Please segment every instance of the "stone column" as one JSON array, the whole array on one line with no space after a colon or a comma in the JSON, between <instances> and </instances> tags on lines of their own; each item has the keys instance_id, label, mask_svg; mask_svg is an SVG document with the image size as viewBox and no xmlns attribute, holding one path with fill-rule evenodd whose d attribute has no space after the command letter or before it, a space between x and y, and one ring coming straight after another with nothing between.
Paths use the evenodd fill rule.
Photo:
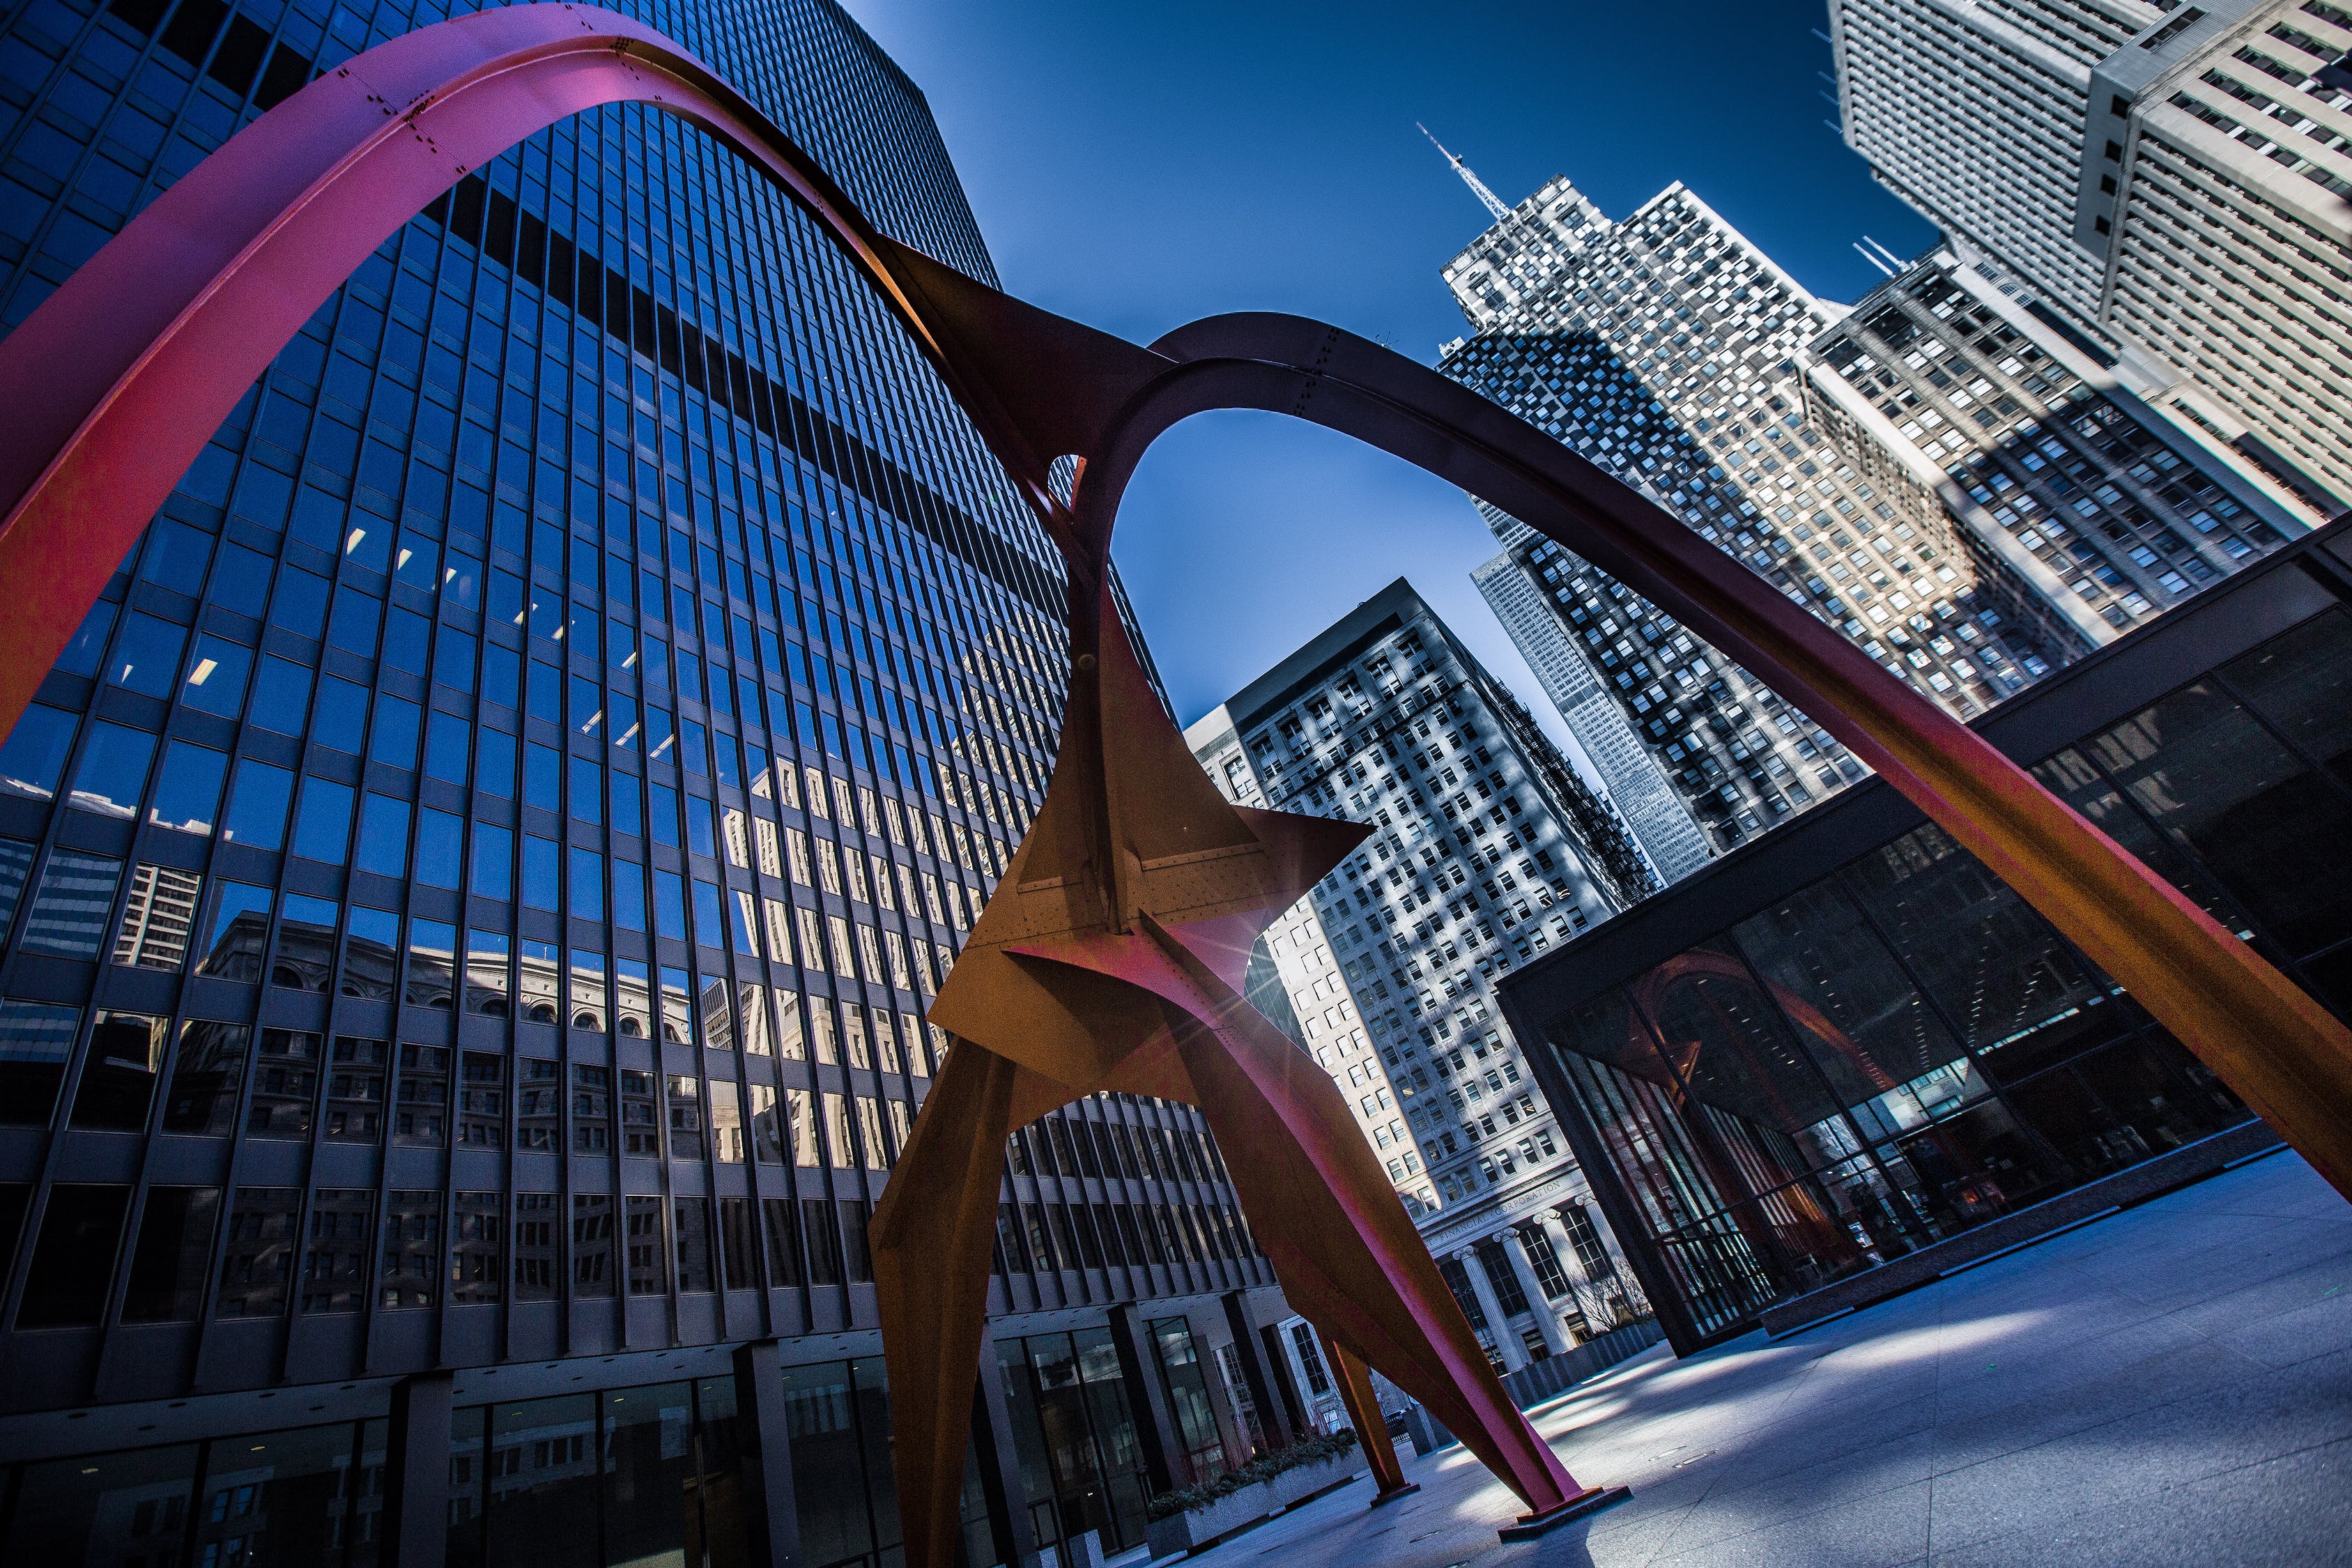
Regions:
<instances>
[{"instance_id":1,"label":"stone column","mask_svg":"<svg viewBox=\"0 0 2352 1568\"><path fill-rule=\"evenodd\" d=\"M1537 1278L1517 1226L1507 1228L1496 1237L1529 1305L1548 1352L1553 1356L1563 1354L1570 1348L1557 1315Z\"/></svg>"},{"instance_id":2,"label":"stone column","mask_svg":"<svg viewBox=\"0 0 2352 1568\"><path fill-rule=\"evenodd\" d=\"M1024 1565L1035 1560L1037 1548L1012 1426L1002 1370L992 1333L983 1326L972 1418L974 1451L997 1551L1002 1562Z\"/></svg>"},{"instance_id":3,"label":"stone column","mask_svg":"<svg viewBox=\"0 0 2352 1568\"><path fill-rule=\"evenodd\" d=\"M1269 1445L1279 1450L1297 1439L1295 1394L1277 1382L1281 1371L1267 1360L1265 1338L1246 1290L1233 1290L1223 1296L1223 1307L1261 1428Z\"/></svg>"},{"instance_id":4,"label":"stone column","mask_svg":"<svg viewBox=\"0 0 2352 1568\"><path fill-rule=\"evenodd\" d=\"M450 1460L453 1437L453 1385L451 1373L441 1371L405 1375L394 1385L387 1441L383 1561L386 1568L440 1568L447 1553Z\"/></svg>"},{"instance_id":5,"label":"stone column","mask_svg":"<svg viewBox=\"0 0 2352 1568\"><path fill-rule=\"evenodd\" d=\"M1189 1463L1176 1429L1150 1336L1131 1302L1112 1306L1108 1314L1145 1466L1147 1483L1154 1494L1192 1484Z\"/></svg>"},{"instance_id":6,"label":"stone column","mask_svg":"<svg viewBox=\"0 0 2352 1568\"><path fill-rule=\"evenodd\" d=\"M800 1542L787 1414L781 1375L778 1341L764 1338L738 1347L731 1357L738 1416L740 1506L748 1563L753 1568L795 1568L800 1557Z\"/></svg>"},{"instance_id":7,"label":"stone column","mask_svg":"<svg viewBox=\"0 0 2352 1568\"><path fill-rule=\"evenodd\" d=\"M1556 1209L1547 1208L1539 1212L1539 1219L1565 1273L1570 1281L1573 1304L1585 1320L1589 1330L1596 1335L1602 1331L1597 1310L1600 1304L1598 1291L1592 1286L1580 1257Z\"/></svg>"},{"instance_id":8,"label":"stone column","mask_svg":"<svg viewBox=\"0 0 2352 1568\"><path fill-rule=\"evenodd\" d=\"M1524 1349L1513 1331L1474 1247L1463 1247L1453 1255L1465 1269L1500 1357L1505 1375L1516 1372L1528 1363Z\"/></svg>"}]
</instances>

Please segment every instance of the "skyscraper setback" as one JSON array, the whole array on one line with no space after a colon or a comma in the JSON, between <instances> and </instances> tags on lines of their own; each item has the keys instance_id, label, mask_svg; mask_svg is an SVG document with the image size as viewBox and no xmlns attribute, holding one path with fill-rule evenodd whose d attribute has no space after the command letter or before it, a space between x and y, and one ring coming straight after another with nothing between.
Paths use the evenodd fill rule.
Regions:
<instances>
[{"instance_id":1,"label":"skyscraper setback","mask_svg":"<svg viewBox=\"0 0 2352 1568\"><path fill-rule=\"evenodd\" d=\"M1501 217L1444 272L1476 334L1444 349L1441 370L1535 422L1666 507L1928 696L1966 719L2301 531L2313 519L2241 454L2179 426L2118 380L2114 364L1994 279L1940 250L1912 263L1853 310L1817 300L1679 184L1615 225L1558 178ZM1717 853L1860 775L1836 742L1663 614L1496 510L1480 507L1506 552L1475 575L1657 865L1690 867L1683 825L1654 803L1661 773Z\"/></svg>"},{"instance_id":2,"label":"skyscraper setback","mask_svg":"<svg viewBox=\"0 0 2352 1568\"><path fill-rule=\"evenodd\" d=\"M568 118L465 177L384 244L280 353L185 477L0 749L0 1561L373 1563L382 1510L448 1525L447 1561L637 1562L750 1533L784 1560L886 1558L899 1550L866 1224L940 1059L921 1015L1042 794L1059 727L1065 606L1059 559L913 343L813 224L689 124L636 104ZM1171 1103L1102 1095L1050 1115L1015 1139L1000 1214L992 1390L977 1447L999 1459L965 1520L974 1562L1026 1561L1069 1531L1139 1542L1146 1496L1216 1473L1282 1431L1279 1401L1251 1405L1226 1375L1259 1375L1252 1313L1280 1306L1199 1116ZM64 0L12 13L0 74L0 321L14 326L163 185L319 74L445 13L433 5ZM789 131L885 230L991 283L989 257L919 92L831 0L722 5L623 5L683 43ZM737 1507L735 1459L745 1426L803 1483ZM1039 1407L1083 1381L1084 1412Z\"/></svg>"},{"instance_id":3,"label":"skyscraper setback","mask_svg":"<svg viewBox=\"0 0 2352 1568\"><path fill-rule=\"evenodd\" d=\"M2025 587L1996 555L1970 548L1934 494L1891 464L1878 471L1825 426L1800 365L1805 346L1830 325L1830 312L1687 189L1672 186L1620 225L1604 218L1565 178L1552 179L1444 268L1444 277L1477 335L1446 347L1439 368L1573 446L1738 555L1780 591L1844 630L1880 661L1966 716L1980 711L2069 652L2036 642ZM1843 748L1736 666L1701 647L1668 616L1601 579L1581 561L1490 510L1487 519L1652 752L1717 850L1738 844L1862 773Z\"/></svg>"},{"instance_id":4,"label":"skyscraper setback","mask_svg":"<svg viewBox=\"0 0 2352 1568\"><path fill-rule=\"evenodd\" d=\"M2352 335L2352 207L2351 7L2330 0L2214 0L2194 6L2140 0L2053 0L2034 6L1956 4L1944 0L1834 0L1830 8L1845 139L1889 187L1937 225L1968 260L1985 260L2117 362L2117 374L2174 417L2243 454L2324 518L2352 505L2352 374L2340 348Z\"/></svg>"}]
</instances>

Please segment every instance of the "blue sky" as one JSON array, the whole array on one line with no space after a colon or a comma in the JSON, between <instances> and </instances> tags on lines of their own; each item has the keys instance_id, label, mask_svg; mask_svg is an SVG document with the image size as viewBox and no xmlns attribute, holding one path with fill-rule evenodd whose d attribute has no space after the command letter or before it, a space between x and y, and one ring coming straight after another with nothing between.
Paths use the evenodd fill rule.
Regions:
<instances>
[{"instance_id":1,"label":"blue sky","mask_svg":"<svg viewBox=\"0 0 2352 1568\"><path fill-rule=\"evenodd\" d=\"M1465 328L1438 272L1489 220L1413 126L1423 121L1508 203L1562 173L1615 218L1679 178L1823 299L1852 300L1879 278L1850 247L1865 233L1906 256L1933 240L1931 228L1874 183L1829 127L1822 5L1812 0L1367 4L1272 0L845 0L929 95L1007 287L1037 304L1141 342L1208 313L1246 309L1299 311L1334 321L1424 362ZM1552 715L1466 576L1496 546L1460 491L1340 437L1269 415L1201 416L1164 437L1139 471L1120 521L1117 555L1181 719L1193 720L1397 575L1405 574L1492 668Z\"/></svg>"}]
</instances>

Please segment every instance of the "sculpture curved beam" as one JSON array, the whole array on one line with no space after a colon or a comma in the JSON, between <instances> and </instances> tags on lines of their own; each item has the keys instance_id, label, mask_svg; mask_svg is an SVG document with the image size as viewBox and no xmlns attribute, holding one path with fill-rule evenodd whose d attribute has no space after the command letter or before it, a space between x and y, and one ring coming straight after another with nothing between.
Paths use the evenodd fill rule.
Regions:
<instances>
[{"instance_id":1,"label":"sculpture curved beam","mask_svg":"<svg viewBox=\"0 0 2352 1568\"><path fill-rule=\"evenodd\" d=\"M1194 321L1152 345L1178 363L1133 394L1110 426L1108 445L1083 467L1073 498L1081 548L1104 556L1125 487L1150 443L1181 419L1210 409L1249 408L1287 415L1343 431L1452 481L1526 522L1650 599L1807 713L1872 766L2118 982L2339 1190L2352 1197L2352 1031L2298 986L1975 732L1675 518L1546 434L1428 368L1326 323L1279 314L1240 314Z\"/></svg>"},{"instance_id":2,"label":"sculpture curved beam","mask_svg":"<svg viewBox=\"0 0 2352 1568\"><path fill-rule=\"evenodd\" d=\"M1045 478L1053 456L1093 441L1086 392L1109 372L1125 387L1150 355L983 288L877 230L814 162L720 78L669 40L631 19L591 7L541 4L490 10L417 29L344 63L257 119L153 201L0 343L0 737L7 734L119 563L225 418L288 341L373 250L454 182L555 121L605 104L635 101L686 119L736 152L806 213L865 275L936 368L1052 535L1064 526Z\"/></svg>"},{"instance_id":3,"label":"sculpture curved beam","mask_svg":"<svg viewBox=\"0 0 2352 1568\"><path fill-rule=\"evenodd\" d=\"M961 1425L975 1369L977 1334L917 1346L908 1332L971 1315L973 1236L996 1179L988 1151L1013 1120L1102 1088L1206 1100L1212 1124L1240 1128L1275 1104L1248 1069L1250 1026L1213 1027L1201 1012L1236 1017L1211 987L1191 1004L1037 956L1034 937L1160 931L1229 990L1247 938L1351 847L1299 818L1240 812L1213 795L1136 671L1107 591L1110 530L1133 466L1156 436L1189 414L1224 406L1270 409L1353 433L1521 517L1673 613L1835 732L2121 982L2340 1188L2352 1193L2352 1034L2177 893L1949 717L1657 509L1524 422L1426 369L1322 323L1276 316L1219 317L1142 349L1007 298L878 233L806 155L700 62L633 20L583 6L527 4L440 23L367 51L265 114L152 204L0 345L0 734L10 730L107 579L236 401L334 288L413 213L467 172L561 117L633 100L684 117L745 157L843 248L929 359L1066 560L1074 674L1054 789L933 1016L969 1037L989 1037L909 1147L910 1163L950 1187L935 1227L887 1191L876 1225L901 1288L884 1300L908 1561L943 1564L952 1552ZM1299 1289L1341 1320L1323 1325L1424 1384L1460 1351L1459 1308L1430 1299L1411 1260L1377 1288L1385 1321L1346 1321L1354 1300L1311 1279L1330 1258L1290 1251ZM1467 1400L1489 1425L1482 1452L1540 1511L1569 1480L1480 1364L1436 1397ZM1356 1245L1424 1250L1339 1167L1317 1173L1360 1212ZM1353 1131L1311 1096L1284 1101L1284 1139L1302 1146ZM1055 497L1047 465L1066 453L1081 459L1072 510ZM928 1246L958 1279L907 1267Z\"/></svg>"}]
</instances>

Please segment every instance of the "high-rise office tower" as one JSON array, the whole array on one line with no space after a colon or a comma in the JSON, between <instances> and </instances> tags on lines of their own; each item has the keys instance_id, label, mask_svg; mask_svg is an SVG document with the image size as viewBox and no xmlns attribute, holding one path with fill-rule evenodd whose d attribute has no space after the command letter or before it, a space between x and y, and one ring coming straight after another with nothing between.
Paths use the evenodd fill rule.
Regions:
<instances>
[{"instance_id":1,"label":"high-rise office tower","mask_svg":"<svg viewBox=\"0 0 2352 1568\"><path fill-rule=\"evenodd\" d=\"M570 118L466 178L382 247L285 349L188 472L0 752L0 1562L371 1563L382 1513L449 1523L447 1561L644 1562L761 1531L809 1562L887 1559L898 1538L865 1224L939 1065L921 1012L1043 791L1059 717L1063 608L1057 560L914 346L811 224L690 125L635 105ZM1109 1096L1057 1111L1016 1138L1002 1211L988 1418L977 1425L967 1538L974 1563L1018 1560L1075 1531L1136 1543L1147 1494L1225 1466L1286 1421L1250 1314L1280 1307L1199 1117L1185 1108ZM163 184L322 70L443 13L428 4L45 0L9 8L0 64L0 321L14 325ZM887 230L991 282L989 258L919 92L831 0L624 5L710 62L803 142ZM797 1489L739 1485L747 1427Z\"/></svg>"},{"instance_id":2,"label":"high-rise office tower","mask_svg":"<svg viewBox=\"0 0 2352 1568\"><path fill-rule=\"evenodd\" d=\"M1548 430L1738 556L1776 589L1844 631L1878 660L1964 717L1973 716L2084 643L2048 622L2042 600L2002 553L2025 553L2004 535L1989 547L1959 527L1931 490L1824 412L1802 369L1805 348L1829 328L1833 315L1685 187L1673 185L1621 224L1608 221L1563 178L1556 178L1490 226L1443 274L1476 333L1444 349L1440 369ZM1861 764L1815 725L1654 607L1611 584L1573 555L1489 509L1488 519L1600 688L1612 696L1718 852L1860 776ZM1597 731L1582 743L1597 762L1619 742Z\"/></svg>"},{"instance_id":3,"label":"high-rise office tower","mask_svg":"<svg viewBox=\"0 0 2352 1568\"><path fill-rule=\"evenodd\" d=\"M1656 884L1632 834L1408 584L1400 579L1325 630L1187 731L1196 757L1232 800L1366 823L1374 834L1268 933L1268 948L1301 1026L1299 1041L1340 1086L1492 1356L1508 1371L1631 1310L1583 1264L1579 1235L1592 1240L1586 1187L1532 1089L1533 1076L1491 1001L1495 978L1641 897Z\"/></svg>"},{"instance_id":4,"label":"high-rise office tower","mask_svg":"<svg viewBox=\"0 0 2352 1568\"><path fill-rule=\"evenodd\" d=\"M1580 752L1584 769L1616 809L1662 884L1672 883L1706 863L1713 851L1685 804L1632 725L1625 710L1596 678L1592 664L1570 639L1564 622L1508 549L1472 572L1472 579L1537 676L1549 700L1568 721L1571 744ZM1507 542L1532 550L1532 531L1503 514L1492 513L1489 520Z\"/></svg>"},{"instance_id":5,"label":"high-rise office tower","mask_svg":"<svg viewBox=\"0 0 2352 1568\"><path fill-rule=\"evenodd\" d=\"M2275 548L2309 525L2295 504L2237 454L2208 447L2119 382L2111 369L1941 247L1897 269L1809 350L1811 385L1982 537L2013 536L2045 601L2088 626L2091 613L2119 631L2146 620Z\"/></svg>"},{"instance_id":6,"label":"high-rise office tower","mask_svg":"<svg viewBox=\"0 0 2352 1568\"><path fill-rule=\"evenodd\" d=\"M1937 0L1832 0L1830 8L1845 138L1889 187L1937 225L1955 247L2024 281L2052 312L2118 359L2117 374L2155 404L2248 457L2326 517L2344 510L2352 495L2352 371L2340 350L2352 334L2352 207L2351 8L2332 0L2210 0L2199 6L2145 0L2053 0L2030 6Z\"/></svg>"}]
</instances>

